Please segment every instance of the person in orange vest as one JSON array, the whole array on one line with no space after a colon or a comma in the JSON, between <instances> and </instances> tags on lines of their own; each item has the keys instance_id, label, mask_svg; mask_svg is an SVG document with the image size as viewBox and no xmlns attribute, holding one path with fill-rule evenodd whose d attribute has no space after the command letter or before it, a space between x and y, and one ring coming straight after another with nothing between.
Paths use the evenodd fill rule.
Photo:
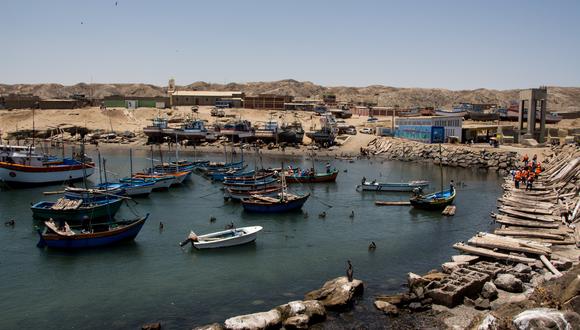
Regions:
<instances>
[{"instance_id":1,"label":"person in orange vest","mask_svg":"<svg viewBox=\"0 0 580 330\"><path fill-rule=\"evenodd\" d=\"M521 171L519 170L518 169L515 173L514 178L515 188L518 189L519 189L519 185L521 180Z\"/></svg>"},{"instance_id":2,"label":"person in orange vest","mask_svg":"<svg viewBox=\"0 0 580 330\"><path fill-rule=\"evenodd\" d=\"M536 168L536 172L535 170L536 177L539 176L539 175L542 171L540 165L539 167L539 163L537 167Z\"/></svg>"},{"instance_id":3,"label":"person in orange vest","mask_svg":"<svg viewBox=\"0 0 580 330\"><path fill-rule=\"evenodd\" d=\"M530 172L527 178L526 187L526 191L529 190L531 191L533 188L533 184L535 175L534 172Z\"/></svg>"},{"instance_id":4,"label":"person in orange vest","mask_svg":"<svg viewBox=\"0 0 580 330\"><path fill-rule=\"evenodd\" d=\"M522 162L523 160L524 166L527 166L527 161L528 163L529 158L527 154L526 153L523 157Z\"/></svg>"}]
</instances>

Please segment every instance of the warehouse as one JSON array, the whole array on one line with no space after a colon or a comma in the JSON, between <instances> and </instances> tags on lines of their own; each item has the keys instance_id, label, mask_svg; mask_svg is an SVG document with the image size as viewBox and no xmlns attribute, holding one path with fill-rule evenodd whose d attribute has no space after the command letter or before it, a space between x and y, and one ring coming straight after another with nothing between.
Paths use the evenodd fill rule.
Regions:
<instances>
[{"instance_id":1,"label":"warehouse","mask_svg":"<svg viewBox=\"0 0 580 330\"><path fill-rule=\"evenodd\" d=\"M454 116L438 116L436 117L414 117L396 118L396 127L395 136L411 140L427 143L443 143L453 138L461 142L462 132L463 118Z\"/></svg>"},{"instance_id":2,"label":"warehouse","mask_svg":"<svg viewBox=\"0 0 580 330\"><path fill-rule=\"evenodd\" d=\"M190 105L215 106L218 101L228 101L230 107L240 108L243 107L243 103L244 93L237 91L176 91L171 94L172 105L177 106Z\"/></svg>"},{"instance_id":3,"label":"warehouse","mask_svg":"<svg viewBox=\"0 0 580 330\"><path fill-rule=\"evenodd\" d=\"M284 110L284 103L290 103L293 101L293 97L289 96L269 94L260 94L256 96L246 96L244 99L244 108L253 109L276 110Z\"/></svg>"},{"instance_id":4,"label":"warehouse","mask_svg":"<svg viewBox=\"0 0 580 330\"><path fill-rule=\"evenodd\" d=\"M112 108L126 108L133 109L142 107L155 108L165 108L169 106L169 98L160 96L158 97L144 97L130 96L112 95L104 98L102 103L105 107Z\"/></svg>"},{"instance_id":5,"label":"warehouse","mask_svg":"<svg viewBox=\"0 0 580 330\"><path fill-rule=\"evenodd\" d=\"M4 107L8 109L17 109L34 108L38 108L38 106L40 101L40 97L29 94L10 94L4 97Z\"/></svg>"}]
</instances>

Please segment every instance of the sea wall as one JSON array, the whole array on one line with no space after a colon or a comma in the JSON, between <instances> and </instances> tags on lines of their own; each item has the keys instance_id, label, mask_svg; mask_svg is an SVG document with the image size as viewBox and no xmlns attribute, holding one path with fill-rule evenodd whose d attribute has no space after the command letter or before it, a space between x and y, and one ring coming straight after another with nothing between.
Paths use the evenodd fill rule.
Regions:
<instances>
[{"instance_id":1,"label":"sea wall","mask_svg":"<svg viewBox=\"0 0 580 330\"><path fill-rule=\"evenodd\" d=\"M361 148L361 154L367 156L375 156L391 160L410 161L430 161L436 164L440 163L445 166L469 168L479 168L498 171L502 174L513 168L519 160L518 153L495 148L483 149L451 144L440 145L436 144L428 144L398 139L378 138L369 142L366 148Z\"/></svg>"}]
</instances>

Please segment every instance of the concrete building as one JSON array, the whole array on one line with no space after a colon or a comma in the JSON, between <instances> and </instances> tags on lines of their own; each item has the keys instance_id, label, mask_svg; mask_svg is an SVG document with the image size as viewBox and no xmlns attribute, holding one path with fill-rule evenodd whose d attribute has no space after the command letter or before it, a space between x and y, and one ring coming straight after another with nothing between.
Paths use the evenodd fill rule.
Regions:
<instances>
[{"instance_id":1,"label":"concrete building","mask_svg":"<svg viewBox=\"0 0 580 330\"><path fill-rule=\"evenodd\" d=\"M10 109L19 109L34 108L38 108L40 100L40 97L29 94L10 94L4 97L4 104L5 108Z\"/></svg>"},{"instance_id":2,"label":"concrete building","mask_svg":"<svg viewBox=\"0 0 580 330\"><path fill-rule=\"evenodd\" d=\"M253 109L276 110L285 110L285 103L290 103L294 100L292 96L279 95L269 94L260 94L256 96L245 96L244 101L244 108Z\"/></svg>"},{"instance_id":3,"label":"concrete building","mask_svg":"<svg viewBox=\"0 0 580 330\"><path fill-rule=\"evenodd\" d=\"M547 87L541 87L539 88L520 91L520 97L518 119L519 141L521 143L523 139L535 139L540 143L544 142L545 136L547 105ZM539 111L540 125L539 132L536 131L536 119L538 114L537 111Z\"/></svg>"},{"instance_id":4,"label":"concrete building","mask_svg":"<svg viewBox=\"0 0 580 330\"><path fill-rule=\"evenodd\" d=\"M239 91L175 91L170 95L173 106L201 105L210 106L215 106L218 101L227 101L231 103L231 107L241 108L243 105L244 93Z\"/></svg>"},{"instance_id":5,"label":"concrete building","mask_svg":"<svg viewBox=\"0 0 580 330\"><path fill-rule=\"evenodd\" d=\"M396 124L395 136L398 137L426 143L442 143L447 141L451 138L458 139L461 143L462 133L463 118L454 116L437 116L435 117L410 117L396 118L395 124Z\"/></svg>"},{"instance_id":6,"label":"concrete building","mask_svg":"<svg viewBox=\"0 0 580 330\"><path fill-rule=\"evenodd\" d=\"M81 107L81 103L77 100L73 99L41 99L39 102L39 108L42 109L72 109Z\"/></svg>"},{"instance_id":7,"label":"concrete building","mask_svg":"<svg viewBox=\"0 0 580 330\"><path fill-rule=\"evenodd\" d=\"M118 107L119 108L124 108L133 109L141 107L156 108L165 108L169 106L169 97L165 97L161 96L157 97L145 97L131 96L114 95L103 98L102 102L105 107L112 108Z\"/></svg>"}]
</instances>

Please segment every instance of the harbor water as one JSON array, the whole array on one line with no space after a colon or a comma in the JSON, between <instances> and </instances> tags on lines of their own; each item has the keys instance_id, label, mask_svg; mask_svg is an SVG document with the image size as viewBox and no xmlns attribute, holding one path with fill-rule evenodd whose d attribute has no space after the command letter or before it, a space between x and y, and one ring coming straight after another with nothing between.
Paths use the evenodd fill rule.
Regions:
<instances>
[{"instance_id":1,"label":"harbor water","mask_svg":"<svg viewBox=\"0 0 580 330\"><path fill-rule=\"evenodd\" d=\"M319 288L326 280L344 275L347 258L353 262L355 278L365 281L366 293L361 304L371 305L373 295L401 291L407 272L423 273L437 267L455 253L451 245L491 228L489 213L495 209L495 202L500 192L500 179L496 173L469 169L443 168L443 180L446 189L452 178L457 184L457 214L452 217L441 216L439 212L419 211L406 206L375 207L374 200L408 201L409 193L387 193L359 192L354 189L363 178L394 182L424 179L432 182L427 191L440 190L440 167L430 164L358 159L354 162L320 158L315 166L321 171L327 161L340 172L336 183L291 185L291 192L312 194L301 212L268 215L245 213L240 204L224 201L220 185L193 174L191 181L165 192L155 192L148 198L140 198L123 206L116 218L129 218L150 213L150 217L135 241L109 248L75 252L37 249L37 223L31 218L30 203L42 200L55 200L59 196L43 196L42 191L59 190L59 186L0 191L0 219L4 222L14 217L17 225L0 227L0 329L114 329L137 328L144 323L161 321L165 329L180 329L213 322L220 322L231 316L266 310L289 301L302 299L306 292ZM255 243L227 249L196 251L189 246L178 247L192 230L199 234L222 230L231 221L238 227L259 225L264 227ZM128 149L101 151L107 162L108 177L127 176L129 172ZM311 167L312 161L302 156L264 156L263 165L277 167L284 165ZM134 170L141 170L150 164L148 151L135 151ZM218 154L204 156L208 159L223 160ZM371 241L376 243L376 251L367 250ZM95 173L89 180L99 182L99 176ZM326 212L326 218L319 217L320 212ZM95 151L88 152L96 159Z\"/></svg>"}]
</instances>

